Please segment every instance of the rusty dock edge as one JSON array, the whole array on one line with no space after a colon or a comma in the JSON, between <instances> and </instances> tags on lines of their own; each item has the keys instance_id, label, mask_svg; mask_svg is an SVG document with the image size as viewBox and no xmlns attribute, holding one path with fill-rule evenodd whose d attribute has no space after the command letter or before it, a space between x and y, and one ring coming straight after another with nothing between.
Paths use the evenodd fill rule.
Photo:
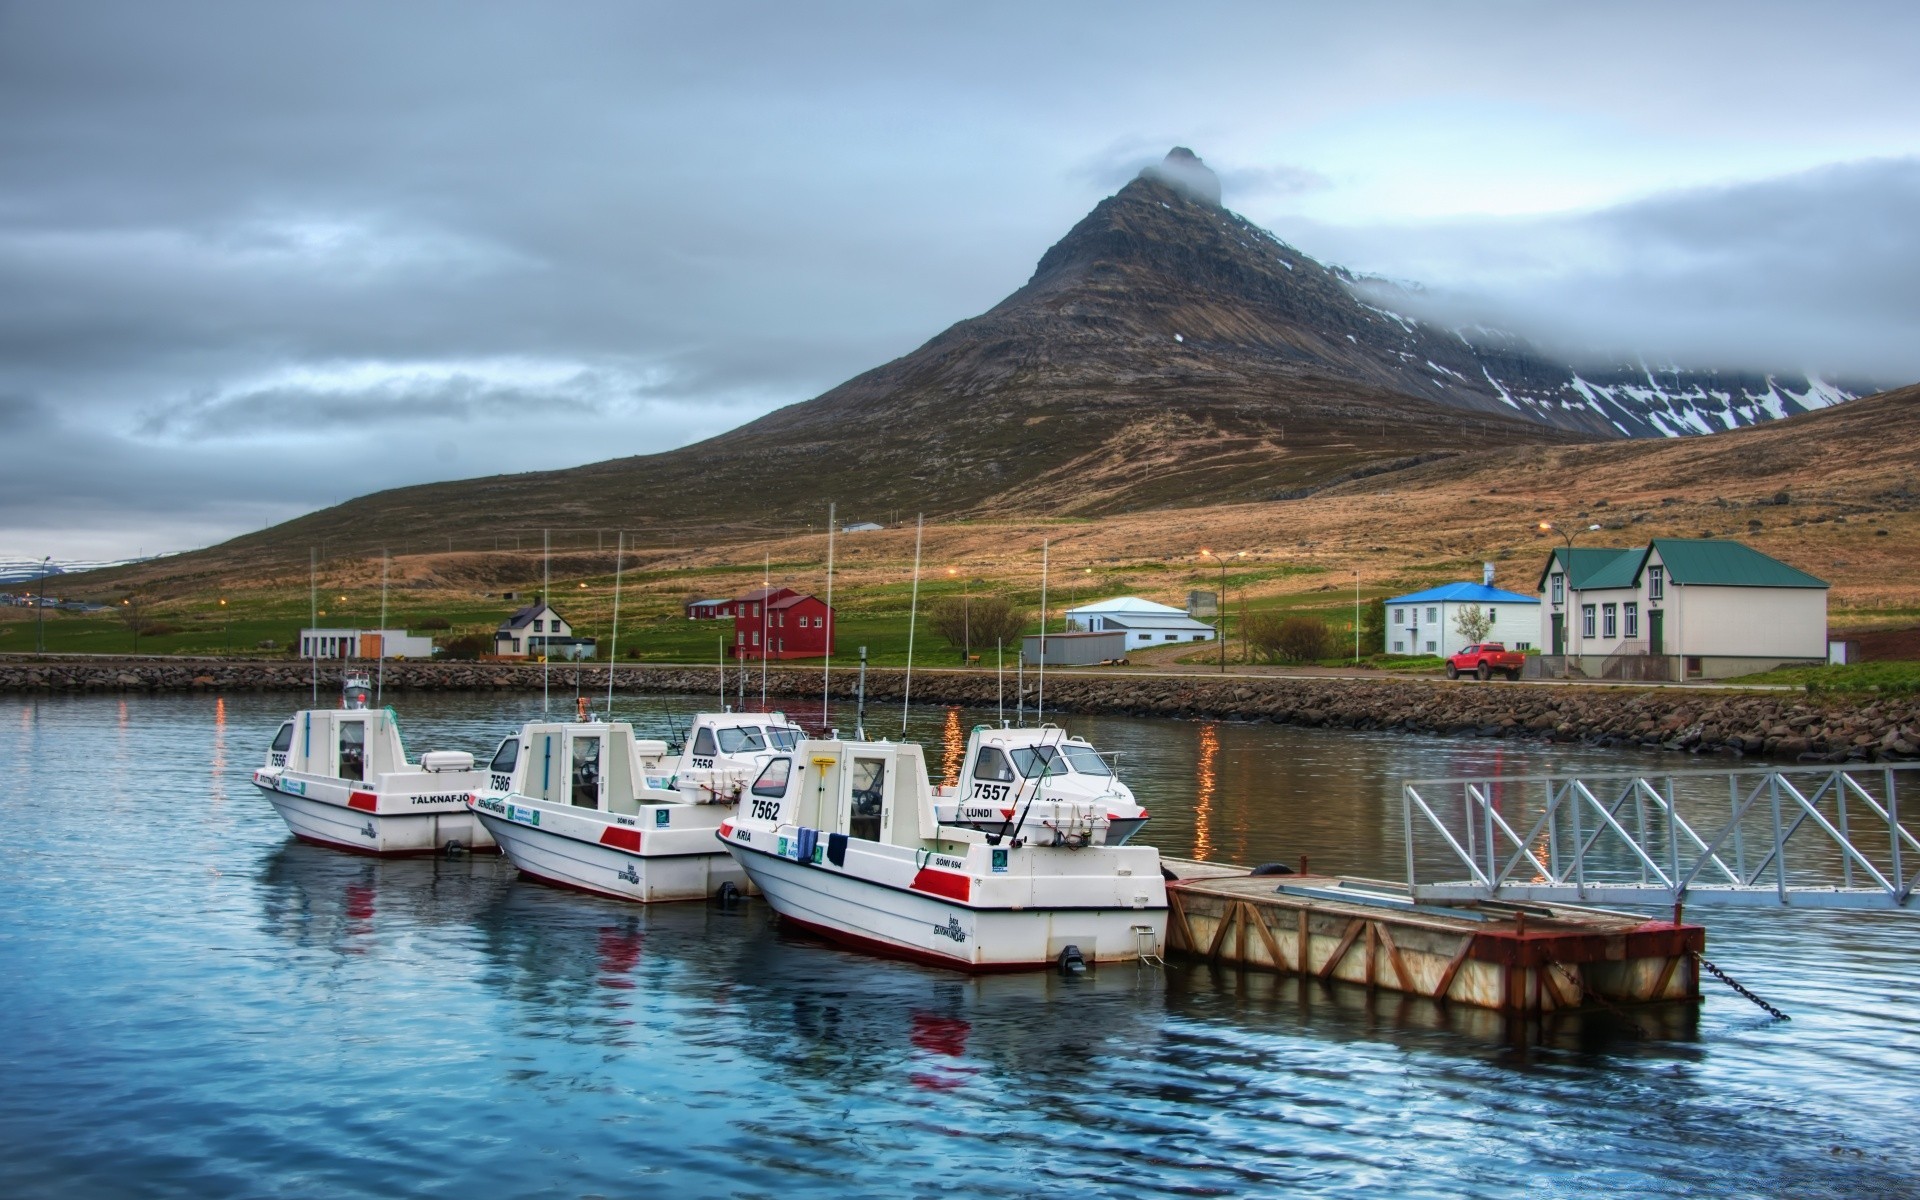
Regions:
<instances>
[{"instance_id":1,"label":"rusty dock edge","mask_svg":"<svg viewBox=\"0 0 1920 1200\"><path fill-rule=\"evenodd\" d=\"M1705 946L1705 928L1591 908L1558 905L1470 902L1443 906L1410 902L1401 884L1319 875L1251 876L1242 868L1166 860L1177 879L1169 882L1168 951L1224 963L1353 983L1521 1015L1620 1005L1700 999L1698 955Z\"/></svg>"}]
</instances>

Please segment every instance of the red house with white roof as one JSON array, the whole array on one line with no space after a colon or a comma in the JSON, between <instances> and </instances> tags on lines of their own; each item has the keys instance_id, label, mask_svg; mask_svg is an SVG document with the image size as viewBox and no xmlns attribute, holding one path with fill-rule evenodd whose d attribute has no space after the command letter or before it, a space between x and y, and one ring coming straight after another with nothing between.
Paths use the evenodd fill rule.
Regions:
<instances>
[{"instance_id":1,"label":"red house with white roof","mask_svg":"<svg viewBox=\"0 0 1920 1200\"><path fill-rule=\"evenodd\" d=\"M819 598L782 587L757 589L732 601L735 629L734 658L745 660L764 658L771 660L823 657L827 654L834 635L832 610Z\"/></svg>"}]
</instances>

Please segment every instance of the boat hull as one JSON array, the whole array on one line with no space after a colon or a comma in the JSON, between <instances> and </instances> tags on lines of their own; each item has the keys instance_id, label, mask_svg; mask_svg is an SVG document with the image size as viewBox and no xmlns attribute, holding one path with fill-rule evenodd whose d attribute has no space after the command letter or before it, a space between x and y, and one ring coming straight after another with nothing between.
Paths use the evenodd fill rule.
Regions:
<instances>
[{"instance_id":1,"label":"boat hull","mask_svg":"<svg viewBox=\"0 0 1920 1200\"><path fill-rule=\"evenodd\" d=\"M702 840L714 850L677 853L636 853L590 839L597 834L518 822L488 811L475 809L475 815L509 861L528 878L557 887L637 903L701 900L713 896L728 882L744 893L750 888L748 876L707 834Z\"/></svg>"},{"instance_id":2,"label":"boat hull","mask_svg":"<svg viewBox=\"0 0 1920 1200\"><path fill-rule=\"evenodd\" d=\"M366 811L315 796L294 794L261 782L260 788L296 838L310 843L377 857L410 857L440 854L452 844L471 852L488 853L496 851L492 838L466 809L386 814Z\"/></svg>"},{"instance_id":3,"label":"boat hull","mask_svg":"<svg viewBox=\"0 0 1920 1200\"><path fill-rule=\"evenodd\" d=\"M782 920L834 941L873 953L970 972L1029 970L1053 966L1067 947L1076 947L1086 963L1134 960L1165 945L1166 908L1103 907L1071 908L984 908L895 888L731 842L727 846Z\"/></svg>"}]
</instances>

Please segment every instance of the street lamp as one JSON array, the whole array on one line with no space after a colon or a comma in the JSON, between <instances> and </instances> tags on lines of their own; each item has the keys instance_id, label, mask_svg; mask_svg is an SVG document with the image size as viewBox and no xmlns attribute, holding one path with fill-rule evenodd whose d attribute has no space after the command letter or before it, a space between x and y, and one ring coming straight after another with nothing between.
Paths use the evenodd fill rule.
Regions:
<instances>
[{"instance_id":1,"label":"street lamp","mask_svg":"<svg viewBox=\"0 0 1920 1200\"><path fill-rule=\"evenodd\" d=\"M1226 665L1226 650L1224 632L1226 617L1226 561L1224 557L1214 555L1206 548L1201 548L1199 553L1204 557L1214 558L1219 564L1221 573L1221 586L1218 601L1217 639L1220 643L1219 654L1219 671L1224 674Z\"/></svg>"},{"instance_id":2,"label":"street lamp","mask_svg":"<svg viewBox=\"0 0 1920 1200\"><path fill-rule=\"evenodd\" d=\"M1578 591L1574 584L1573 562L1571 556L1571 551L1578 536L1587 532L1599 531L1601 527L1598 523L1590 524L1583 529L1565 529L1551 522L1542 521L1537 524L1539 531L1556 534L1562 538L1566 552L1564 563L1568 601L1563 619L1563 629L1573 625L1571 618L1578 610ZM1581 644L1583 631L1575 625L1571 633L1576 649L1572 657L1578 660L1581 656L1577 648Z\"/></svg>"},{"instance_id":3,"label":"street lamp","mask_svg":"<svg viewBox=\"0 0 1920 1200\"><path fill-rule=\"evenodd\" d=\"M36 653L44 653L44 621L45 599L45 581L50 568L50 555L43 558L38 599L36 603Z\"/></svg>"},{"instance_id":4,"label":"street lamp","mask_svg":"<svg viewBox=\"0 0 1920 1200\"><path fill-rule=\"evenodd\" d=\"M970 579L963 579L963 638L962 667L967 666L970 660ZM950 579L958 575L957 568L949 567L946 572Z\"/></svg>"},{"instance_id":5,"label":"street lamp","mask_svg":"<svg viewBox=\"0 0 1920 1200\"><path fill-rule=\"evenodd\" d=\"M220 598L219 602L223 620L223 640L225 644L225 653L231 654L230 621L226 598Z\"/></svg>"}]
</instances>

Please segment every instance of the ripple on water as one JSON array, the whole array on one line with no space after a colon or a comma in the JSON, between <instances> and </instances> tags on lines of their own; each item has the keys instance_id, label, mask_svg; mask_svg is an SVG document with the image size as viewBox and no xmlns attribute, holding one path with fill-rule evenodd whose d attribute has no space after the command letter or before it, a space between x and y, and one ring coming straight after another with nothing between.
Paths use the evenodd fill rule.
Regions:
<instances>
[{"instance_id":1,"label":"ripple on water","mask_svg":"<svg viewBox=\"0 0 1920 1200\"><path fill-rule=\"evenodd\" d=\"M0 903L0 1037L9 1086L0 1092L0 1194L60 1196L706 1194L753 1196L1105 1194L1144 1196L1897 1196L1918 1194L1908 1150L1920 1031L1914 1003L1920 931L1905 919L1824 913L1711 913L1710 956L1795 1017L1775 1025L1722 988L1694 1013L1642 1014L1651 1042L1606 1016L1550 1024L1519 1046L1491 1015L1281 978L1185 966L975 980L856 956L774 929L761 905L634 908L522 884L494 857L378 863L295 844L246 780L286 701L249 696L0 701ZM1640 760L1587 752L1240 726L1103 720L1072 723L1116 750L1169 851L1392 873L1399 777ZM403 705L409 747L487 748L538 701L427 697ZM914 736L936 743L956 719L939 708L913 714ZM655 726L683 718L698 699L650 704Z\"/></svg>"}]
</instances>

